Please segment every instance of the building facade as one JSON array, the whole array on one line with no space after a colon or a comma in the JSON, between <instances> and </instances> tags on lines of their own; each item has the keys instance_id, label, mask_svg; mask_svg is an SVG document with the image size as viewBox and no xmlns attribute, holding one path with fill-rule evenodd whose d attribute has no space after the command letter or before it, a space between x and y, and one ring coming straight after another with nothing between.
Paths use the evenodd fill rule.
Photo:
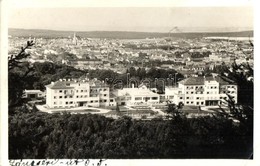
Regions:
<instances>
[{"instance_id":1,"label":"building facade","mask_svg":"<svg viewBox=\"0 0 260 166\"><path fill-rule=\"evenodd\" d=\"M65 80L60 80L52 83L46 86L46 105L50 108L69 108L83 106L99 107L104 106L114 106L116 105L115 100L114 98L110 97L110 93L109 86L107 85L103 82L96 80L89 80L85 79L79 80L67 80L63 79Z\"/></svg>"},{"instance_id":2,"label":"building facade","mask_svg":"<svg viewBox=\"0 0 260 166\"><path fill-rule=\"evenodd\" d=\"M132 88L125 88L118 90L114 92L114 95L117 96L117 101L119 105L126 105L130 106L141 105L153 104L161 102L160 101L160 95L147 88L145 85L142 85L138 87L134 87L134 85L132 85Z\"/></svg>"},{"instance_id":3,"label":"building facade","mask_svg":"<svg viewBox=\"0 0 260 166\"><path fill-rule=\"evenodd\" d=\"M181 102L185 105L206 106L215 106L220 104L224 104L228 99L228 95L230 95L236 103L237 101L237 86L233 81L223 77L217 76L207 77L191 77L181 81L178 83L178 87L166 87L165 90L165 94L166 100L167 100L173 103L177 104Z\"/></svg>"}]
</instances>

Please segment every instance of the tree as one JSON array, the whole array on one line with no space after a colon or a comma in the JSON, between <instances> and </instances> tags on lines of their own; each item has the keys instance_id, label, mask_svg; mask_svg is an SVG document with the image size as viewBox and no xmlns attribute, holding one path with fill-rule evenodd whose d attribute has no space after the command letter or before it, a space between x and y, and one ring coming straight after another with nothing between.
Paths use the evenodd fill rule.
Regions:
<instances>
[{"instance_id":1,"label":"tree","mask_svg":"<svg viewBox=\"0 0 260 166\"><path fill-rule=\"evenodd\" d=\"M8 86L9 100L8 105L9 103L9 107L12 107L23 104L21 103L22 99L23 91L25 88L27 83L30 79L27 78L31 76L29 75L33 72L34 68L33 66L26 62L22 62L20 61L31 55L27 53L26 54L26 50L31 48L34 44L33 41L27 41L27 45L25 47L21 47L21 51L16 55L11 55L8 59L8 70L9 68L8 75Z\"/></svg>"}]
</instances>

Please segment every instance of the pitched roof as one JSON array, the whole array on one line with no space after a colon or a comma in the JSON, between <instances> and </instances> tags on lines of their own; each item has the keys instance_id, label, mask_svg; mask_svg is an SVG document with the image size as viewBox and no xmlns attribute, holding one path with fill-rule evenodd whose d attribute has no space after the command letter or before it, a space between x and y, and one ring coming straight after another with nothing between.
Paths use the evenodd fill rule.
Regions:
<instances>
[{"instance_id":1,"label":"pitched roof","mask_svg":"<svg viewBox=\"0 0 260 166\"><path fill-rule=\"evenodd\" d=\"M204 85L204 81L217 81L220 85L224 85L237 84L234 81L226 77L220 76L214 76L216 77L211 76L209 77L190 77L179 82L180 83L182 83L184 85Z\"/></svg>"},{"instance_id":2,"label":"pitched roof","mask_svg":"<svg viewBox=\"0 0 260 166\"><path fill-rule=\"evenodd\" d=\"M180 83L184 85L203 85L204 83L204 78L202 77L190 77L188 78L183 80L178 83Z\"/></svg>"},{"instance_id":3,"label":"pitched roof","mask_svg":"<svg viewBox=\"0 0 260 166\"><path fill-rule=\"evenodd\" d=\"M59 81L52 83L48 85L45 86L51 89L72 89L74 88L66 85L66 81L62 82L64 81Z\"/></svg>"}]
</instances>

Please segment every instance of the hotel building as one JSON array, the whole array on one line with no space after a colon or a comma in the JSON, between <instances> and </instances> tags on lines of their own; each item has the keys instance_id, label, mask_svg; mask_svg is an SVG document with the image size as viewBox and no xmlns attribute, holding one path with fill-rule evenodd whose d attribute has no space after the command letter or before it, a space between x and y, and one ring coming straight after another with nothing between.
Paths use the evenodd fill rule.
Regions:
<instances>
[{"instance_id":1,"label":"hotel building","mask_svg":"<svg viewBox=\"0 0 260 166\"><path fill-rule=\"evenodd\" d=\"M233 99L236 104L237 100L237 85L232 80L216 75L213 76L209 77L191 77L183 80L178 83L178 87L166 87L165 90L165 94L166 100L167 100L173 103L177 104L181 102L185 105L206 106L212 106L220 104L225 103L225 100L228 99L227 93L228 94L233 97Z\"/></svg>"},{"instance_id":2,"label":"hotel building","mask_svg":"<svg viewBox=\"0 0 260 166\"><path fill-rule=\"evenodd\" d=\"M102 82L95 79L93 80L81 79L83 80L72 80L68 79L68 80L63 79L52 83L48 85L46 85L46 105L50 108L67 108L83 106L90 106L94 107L107 106L115 106L116 104L115 99L111 97L110 98L110 93L109 86Z\"/></svg>"}]
</instances>

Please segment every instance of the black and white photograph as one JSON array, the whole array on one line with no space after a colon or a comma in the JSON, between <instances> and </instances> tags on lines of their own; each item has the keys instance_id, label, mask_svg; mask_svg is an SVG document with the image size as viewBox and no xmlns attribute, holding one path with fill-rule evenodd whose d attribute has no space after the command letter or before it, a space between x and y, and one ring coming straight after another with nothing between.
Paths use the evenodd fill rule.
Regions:
<instances>
[{"instance_id":1,"label":"black and white photograph","mask_svg":"<svg viewBox=\"0 0 260 166\"><path fill-rule=\"evenodd\" d=\"M8 55L0 55L7 61L7 92L6 97L8 113L7 117L8 125L8 159L10 165L18 165L23 160L30 159L44 165L42 159L95 159L100 162L91 165L113 165L104 162L114 159L150 159L169 159L173 162L177 159L242 159L249 162L254 160L254 73L254 10L252 2L245 5L199 6L180 5L158 6L101 6L86 6L65 5L61 7L54 5L37 6L24 4L18 7L10 3L8 14ZM55 165L64 165L61 161Z\"/></svg>"}]
</instances>

